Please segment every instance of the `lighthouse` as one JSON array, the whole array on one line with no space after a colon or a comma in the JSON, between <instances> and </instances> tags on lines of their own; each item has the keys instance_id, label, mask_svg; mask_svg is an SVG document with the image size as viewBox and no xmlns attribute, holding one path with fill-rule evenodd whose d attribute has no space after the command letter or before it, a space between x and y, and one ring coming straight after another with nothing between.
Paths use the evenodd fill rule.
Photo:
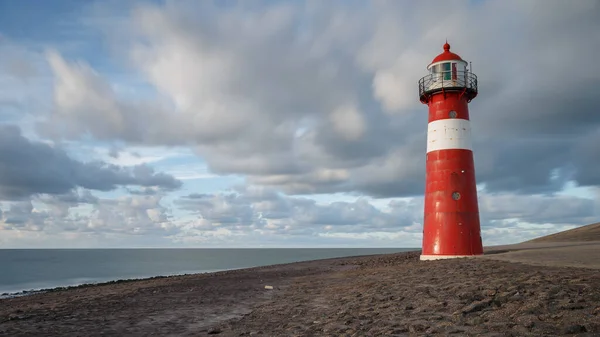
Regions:
<instances>
[{"instance_id":1,"label":"lighthouse","mask_svg":"<svg viewBox=\"0 0 600 337\"><path fill-rule=\"evenodd\" d=\"M432 260L465 257L483 254L481 235L473 154L471 139L471 126L468 105L478 94L477 77L467 67L467 63L458 55L450 51L450 46L446 40L442 53L435 57L427 67L429 74L419 80L420 102L428 106L428 125L426 155L426 177L422 253L419 260Z\"/></svg>"}]
</instances>

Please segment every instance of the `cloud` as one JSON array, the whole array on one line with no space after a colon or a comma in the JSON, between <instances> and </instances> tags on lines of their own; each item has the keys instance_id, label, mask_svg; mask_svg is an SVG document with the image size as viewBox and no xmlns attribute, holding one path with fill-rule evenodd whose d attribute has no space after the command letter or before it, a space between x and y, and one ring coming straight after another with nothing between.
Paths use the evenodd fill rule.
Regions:
<instances>
[{"instance_id":1,"label":"cloud","mask_svg":"<svg viewBox=\"0 0 600 337\"><path fill-rule=\"evenodd\" d=\"M149 109L119 99L110 86L87 65L68 62L56 53L49 54L49 60L56 77L55 98L56 112L43 130L56 130L56 124L66 128L65 135L75 137L87 131L99 139L119 138L134 143L159 144L195 144L199 154L205 158L214 173L242 173L257 179L269 179L284 175L298 175L308 182L305 187L296 184L300 190L312 191L331 173L352 185L337 166L357 167L385 154L390 144L398 143L404 137L382 112L373 111L366 115L366 104L374 104L366 99L356 99L363 89L369 90L369 76L356 73L352 51L344 44L350 37L337 36L326 19L318 24L331 31L328 36L312 33L304 38L294 37L301 22L305 20L292 5L274 6L268 10L251 13L213 13L227 24L219 25L208 16L203 23L186 14L185 10L168 6L164 8L145 6L133 12L134 25L131 30L137 33L129 43L130 56L140 70L170 103ZM340 14L339 23L356 31L344 18L358 14L350 11L346 15ZM340 56L330 43L343 47ZM209 13L218 10L201 4ZM251 36L239 36L240 29ZM137 121L145 120L143 129ZM198 34L187 34L190 29ZM291 193L296 189L286 186ZM269 58L267 53L278 57ZM142 39L151 43L140 43Z\"/></svg>"},{"instance_id":2,"label":"cloud","mask_svg":"<svg viewBox=\"0 0 600 337\"><path fill-rule=\"evenodd\" d=\"M312 199L300 197L291 197L269 188L254 186L252 187L240 187L236 191L211 194L190 194L175 201L176 207L189 213L193 218L181 221L181 233L173 238L191 241L198 240L206 244L221 242L234 245L263 238L277 238L277 243L288 242L295 244L302 242L310 246L326 244L335 245L337 240L349 240L361 245L416 246L421 232L417 219L422 215L422 202L415 200L398 200L388 204L389 210L383 211L375 206L365 198L357 198L351 202L338 202L318 203ZM402 236L405 241L394 241Z\"/></svg>"},{"instance_id":3,"label":"cloud","mask_svg":"<svg viewBox=\"0 0 600 337\"><path fill-rule=\"evenodd\" d=\"M489 226L493 226L494 221L509 219L518 219L522 222L543 224L547 223L556 224L585 224L593 222L600 214L600 209L596 209L595 200L591 199L569 196L553 195L555 196L543 195L517 195L510 193L503 193L499 194L483 194L479 199L480 214L484 220L483 223Z\"/></svg>"},{"instance_id":4,"label":"cloud","mask_svg":"<svg viewBox=\"0 0 600 337\"><path fill-rule=\"evenodd\" d=\"M160 235L167 236L177 232L177 228L172 222L170 218L170 210L160 203L164 195L135 195L120 197L116 199L108 199L104 200L96 206L90 217L88 229L98 232L113 232L140 235Z\"/></svg>"},{"instance_id":5,"label":"cloud","mask_svg":"<svg viewBox=\"0 0 600 337\"><path fill-rule=\"evenodd\" d=\"M351 141L360 139L365 132L365 122L362 113L354 106L341 106L333 111L330 116L331 123L334 130L342 136L346 140Z\"/></svg>"},{"instance_id":6,"label":"cloud","mask_svg":"<svg viewBox=\"0 0 600 337\"><path fill-rule=\"evenodd\" d=\"M22 201L12 204L8 210L3 212L3 223L5 224L3 229L15 229L33 231L40 231L43 229L46 216L45 214L38 212L33 212L34 209L31 200L25 200L27 201Z\"/></svg>"},{"instance_id":7,"label":"cloud","mask_svg":"<svg viewBox=\"0 0 600 337\"><path fill-rule=\"evenodd\" d=\"M44 204L49 209L47 213L52 216L58 219L69 217L69 210L82 204L97 205L100 201L100 199L92 194L89 190L71 190L64 194L53 195L51 194L45 194L37 196L35 200Z\"/></svg>"},{"instance_id":8,"label":"cloud","mask_svg":"<svg viewBox=\"0 0 600 337\"><path fill-rule=\"evenodd\" d=\"M150 187L154 186L166 189L175 189L181 186L181 182L167 174L154 172L153 168L143 165L126 168L99 162L81 162L71 159L62 149L43 143L30 141L22 135L20 129L15 126L0 125L0 179L0 199L7 200L13 200L25 198L37 194L64 194L68 193L77 187L101 191L108 191L113 190L120 186L135 186Z\"/></svg>"},{"instance_id":9,"label":"cloud","mask_svg":"<svg viewBox=\"0 0 600 337\"><path fill-rule=\"evenodd\" d=\"M396 198L384 204L367 197L348 197L346 201L318 202L310 198L288 196L272 188L241 186L232 191L216 193L194 193L178 198L170 205L165 200L165 193L160 191L145 192L109 199L94 196L90 191L81 189L62 195L43 195L2 206L0 226L8 232L34 232L52 235L70 233L71 237L94 237L110 246L115 237L130 237L133 243L140 236L152 238L154 245L204 245L208 247L274 245L335 246L339 245L417 247L421 245L423 198ZM512 194L490 194L482 193L480 197L480 210L484 244L502 244L518 242L565 229L597 219L599 215L598 200L569 196L552 196L540 195L529 197Z\"/></svg>"},{"instance_id":10,"label":"cloud","mask_svg":"<svg viewBox=\"0 0 600 337\"><path fill-rule=\"evenodd\" d=\"M236 191L212 194L190 194L175 201L175 206L190 213L194 218L185 222L182 231L191 237L217 231L225 236L276 235L283 239L290 236L303 237L355 238L361 240L374 240L400 246L409 245L418 246L421 241L423 198L409 198L395 199L382 206L375 207L374 199L358 197L352 201L319 203L312 199L288 196L273 189L255 186L240 188ZM485 244L514 243L593 221L600 215L596 200L572 196L557 195L553 196L543 195L524 196L516 194L495 194L480 193L480 215ZM496 233L504 233L499 238Z\"/></svg>"},{"instance_id":11,"label":"cloud","mask_svg":"<svg viewBox=\"0 0 600 337\"><path fill-rule=\"evenodd\" d=\"M51 83L49 73L45 68L46 61L38 50L32 50L15 40L0 36L0 121L15 123L20 121L23 125L49 108L50 104L47 99L51 91Z\"/></svg>"},{"instance_id":12,"label":"cloud","mask_svg":"<svg viewBox=\"0 0 600 337\"><path fill-rule=\"evenodd\" d=\"M99 198L91 194L90 190L79 190L60 195L43 195L32 197L26 200L11 202L0 218L0 228L6 230L29 231L42 232L47 235L66 233L73 233L78 235L89 234L105 236L114 234L125 235L144 235L165 237L178 232L177 228L170 217L170 209L161 204L164 194L158 193L151 195L132 195L119 197L112 199Z\"/></svg>"},{"instance_id":13,"label":"cloud","mask_svg":"<svg viewBox=\"0 0 600 337\"><path fill-rule=\"evenodd\" d=\"M126 35L120 32L119 49L161 95L154 102L131 101L119 96L106 80L85 63L68 61L55 51L47 55L55 75L54 114L41 130L62 130L67 137L76 138L88 132L99 139L119 139L134 144L165 145L193 145L215 174L244 174L250 183L271 185L292 194L340 192L357 192L379 197L418 195L423 191L426 111L415 96L416 81L425 74L425 66L438 52L444 38L449 37L454 50L475 63L474 71L480 76L481 95L471 104L478 180L490 191L549 192L558 190L570 179L591 186L599 182L585 169L598 161L582 157L580 150L600 123L594 109L600 103L590 84L600 80L600 74L578 65L593 64L593 55L600 51L600 42L594 34L599 28L595 1L582 1L572 4L554 1L520 3L512 1L499 3L413 4L383 1L372 6L308 3L280 3L267 7L242 5L226 7L189 2L138 6L132 10ZM449 14L434 23L427 19L433 10ZM504 17L510 17L513 23L507 26Z\"/></svg>"},{"instance_id":14,"label":"cloud","mask_svg":"<svg viewBox=\"0 0 600 337\"><path fill-rule=\"evenodd\" d=\"M380 1L367 4L358 2L258 2L227 5L188 1L129 6L116 17L88 18L88 29L103 29L115 63L128 67L121 77L146 80L142 86L126 87L102 61L59 49L49 49L44 55L48 69L11 62L0 113L37 118L39 135L54 140L71 140L75 147L87 142L109 144L100 162L87 162L88 152L74 159L68 151L23 137L18 129L3 126L0 138L0 199L21 200L1 209L5 225L32 231L65 228L78 233L161 233L175 240L199 237L209 240L289 237L370 240L419 239L424 186L427 108L418 101L416 83L447 37L453 50L471 62L480 82L480 95L470 104L477 180L485 190L479 195L483 228L490 241L498 235L513 239L598 219L598 200L556 195L567 184L599 186L600 118L596 111L600 98L593 91L600 75L592 66L600 49L598 1L571 2L543 1L469 1L446 3ZM245 177L247 186L232 192L166 197L165 192L181 186L179 179L194 179L230 174ZM38 102L35 107L9 90L15 83L35 80L49 70L52 74L51 109ZM187 147L202 159L194 166L183 160L166 163L164 149L174 152ZM356 200L326 203L299 196L335 192ZM96 196L94 191L110 191L120 187L132 194L111 200ZM401 198L381 208L373 198ZM160 165L162 173L154 172L149 163ZM169 198L177 198L173 210L168 205ZM171 212L186 214L172 219ZM79 213L81 207L94 214ZM445 13L433 20L432 13Z\"/></svg>"}]
</instances>

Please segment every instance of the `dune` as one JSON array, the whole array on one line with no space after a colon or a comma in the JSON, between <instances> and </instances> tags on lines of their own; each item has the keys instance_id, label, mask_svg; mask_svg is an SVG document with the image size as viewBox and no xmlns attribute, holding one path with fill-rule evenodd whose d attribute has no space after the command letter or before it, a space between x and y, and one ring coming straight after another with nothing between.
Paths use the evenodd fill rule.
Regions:
<instances>
[{"instance_id":1,"label":"dune","mask_svg":"<svg viewBox=\"0 0 600 337\"><path fill-rule=\"evenodd\" d=\"M600 222L529 240L518 244L486 247L485 254L482 258L499 260L544 266L576 267L583 268L600 269Z\"/></svg>"},{"instance_id":2,"label":"dune","mask_svg":"<svg viewBox=\"0 0 600 337\"><path fill-rule=\"evenodd\" d=\"M600 222L592 224L583 226L572 229L526 241L526 243L555 242L579 242L600 241Z\"/></svg>"}]
</instances>

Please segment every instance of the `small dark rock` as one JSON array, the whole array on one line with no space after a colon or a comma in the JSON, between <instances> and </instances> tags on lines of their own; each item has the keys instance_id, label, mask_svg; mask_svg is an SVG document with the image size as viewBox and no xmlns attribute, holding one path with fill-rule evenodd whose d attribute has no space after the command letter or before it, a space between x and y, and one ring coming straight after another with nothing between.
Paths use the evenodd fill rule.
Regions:
<instances>
[{"instance_id":1,"label":"small dark rock","mask_svg":"<svg viewBox=\"0 0 600 337\"><path fill-rule=\"evenodd\" d=\"M573 303L569 303L571 304L567 304L560 307L563 309L572 310L578 310L586 308L581 304Z\"/></svg>"},{"instance_id":2,"label":"small dark rock","mask_svg":"<svg viewBox=\"0 0 600 337\"><path fill-rule=\"evenodd\" d=\"M575 324L577 325L572 325L565 328L563 331L564 334L574 334L587 332L587 330L584 325Z\"/></svg>"},{"instance_id":3,"label":"small dark rock","mask_svg":"<svg viewBox=\"0 0 600 337\"><path fill-rule=\"evenodd\" d=\"M412 333L422 332L426 331L429 327L427 324L418 322L420 323L415 323L410 325L409 328L409 332Z\"/></svg>"},{"instance_id":4,"label":"small dark rock","mask_svg":"<svg viewBox=\"0 0 600 337\"><path fill-rule=\"evenodd\" d=\"M392 334L400 334L404 333L409 332L409 328L405 326L403 326L392 330Z\"/></svg>"},{"instance_id":5,"label":"small dark rock","mask_svg":"<svg viewBox=\"0 0 600 337\"><path fill-rule=\"evenodd\" d=\"M523 322L523 326L526 328L530 329L534 327L535 325L535 321L531 320L527 320Z\"/></svg>"},{"instance_id":6,"label":"small dark rock","mask_svg":"<svg viewBox=\"0 0 600 337\"><path fill-rule=\"evenodd\" d=\"M218 328L211 328L208 330L208 334L220 334L221 332L222 331Z\"/></svg>"}]
</instances>

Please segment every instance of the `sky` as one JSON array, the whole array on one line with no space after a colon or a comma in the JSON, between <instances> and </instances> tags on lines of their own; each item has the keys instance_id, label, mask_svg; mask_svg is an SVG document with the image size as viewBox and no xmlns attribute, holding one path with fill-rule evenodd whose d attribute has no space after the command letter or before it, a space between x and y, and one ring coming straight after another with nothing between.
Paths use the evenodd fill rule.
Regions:
<instances>
[{"instance_id":1,"label":"sky","mask_svg":"<svg viewBox=\"0 0 600 337\"><path fill-rule=\"evenodd\" d=\"M333 1L150 1L0 0L0 248L251 247L421 247L427 120L427 106L418 102L418 80L427 74L426 68L448 39L453 51L469 61L479 80L479 96L469 104L483 243L487 245L514 243L600 221L600 95L596 94L600 83L600 2L595 0Z\"/></svg>"}]
</instances>

